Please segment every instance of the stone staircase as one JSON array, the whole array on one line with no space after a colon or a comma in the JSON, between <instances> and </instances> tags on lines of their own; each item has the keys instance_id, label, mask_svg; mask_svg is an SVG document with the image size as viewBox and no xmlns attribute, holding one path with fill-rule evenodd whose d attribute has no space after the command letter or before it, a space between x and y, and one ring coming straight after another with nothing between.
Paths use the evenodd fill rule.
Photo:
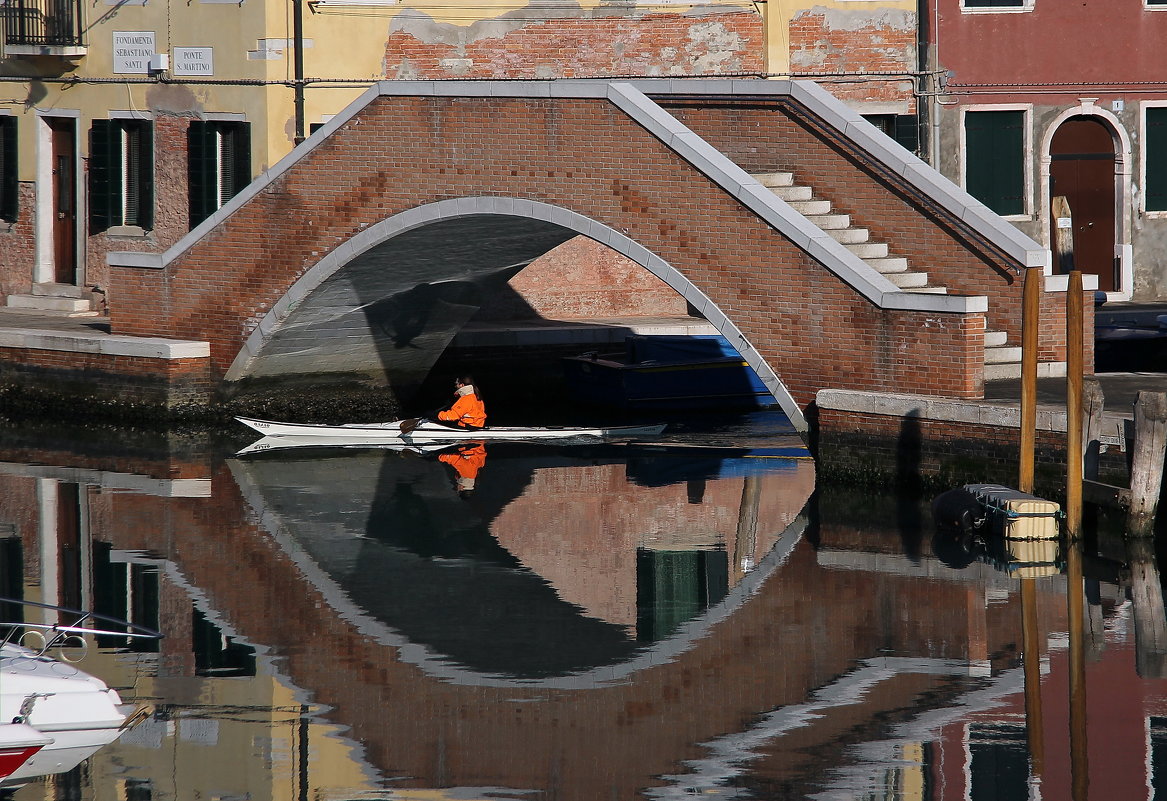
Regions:
<instances>
[{"instance_id":1,"label":"stone staircase","mask_svg":"<svg viewBox=\"0 0 1167 801\"><path fill-rule=\"evenodd\" d=\"M33 284L31 294L14 294L7 297L4 311L54 316L77 317L98 316L101 298L99 294L88 288L68 284L50 283Z\"/></svg>"},{"instance_id":2,"label":"stone staircase","mask_svg":"<svg viewBox=\"0 0 1167 801\"><path fill-rule=\"evenodd\" d=\"M811 186L795 183L793 172L756 173L753 177L791 207L846 248L904 292L945 294L946 287L929 283L927 272L913 269L906 258L892 255L888 243L872 241L870 230L853 224L850 215L833 212L831 201L817 196ZM1007 333L1002 331L985 331L985 380L1021 377L1021 347L1009 346Z\"/></svg>"}]
</instances>

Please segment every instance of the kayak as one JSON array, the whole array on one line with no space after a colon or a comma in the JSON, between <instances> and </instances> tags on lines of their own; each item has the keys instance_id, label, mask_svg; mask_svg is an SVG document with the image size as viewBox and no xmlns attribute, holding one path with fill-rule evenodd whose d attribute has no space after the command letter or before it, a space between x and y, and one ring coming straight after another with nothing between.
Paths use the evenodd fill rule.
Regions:
<instances>
[{"instance_id":1,"label":"kayak","mask_svg":"<svg viewBox=\"0 0 1167 801\"><path fill-rule=\"evenodd\" d=\"M401 443L479 440L544 440L582 438L623 438L652 437L662 434L665 424L633 426L573 427L509 426L490 426L480 429L466 429L451 427L425 419L359 424L332 425L268 421L236 416L238 421L268 437L294 437L298 439L316 438L337 440L342 439L349 443Z\"/></svg>"}]
</instances>

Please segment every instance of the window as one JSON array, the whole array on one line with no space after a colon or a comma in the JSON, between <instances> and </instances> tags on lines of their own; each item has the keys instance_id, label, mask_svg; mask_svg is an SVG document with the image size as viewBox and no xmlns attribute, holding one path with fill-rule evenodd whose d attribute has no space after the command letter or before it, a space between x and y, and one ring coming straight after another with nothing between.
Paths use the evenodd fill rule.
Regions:
<instances>
[{"instance_id":1,"label":"window","mask_svg":"<svg viewBox=\"0 0 1167 801\"><path fill-rule=\"evenodd\" d=\"M153 227L153 138L152 125L148 120L94 120L90 134L89 183L90 226L92 231L100 231L119 226L134 226L145 230Z\"/></svg>"},{"instance_id":2,"label":"window","mask_svg":"<svg viewBox=\"0 0 1167 801\"><path fill-rule=\"evenodd\" d=\"M1167 211L1167 107L1146 107L1145 132L1143 144L1146 175L1145 180L1145 211Z\"/></svg>"},{"instance_id":3,"label":"window","mask_svg":"<svg viewBox=\"0 0 1167 801\"><path fill-rule=\"evenodd\" d=\"M1030 8L1033 4L1033 0L963 0L962 6L965 8Z\"/></svg>"},{"instance_id":4,"label":"window","mask_svg":"<svg viewBox=\"0 0 1167 801\"><path fill-rule=\"evenodd\" d=\"M1004 216L1025 214L1025 112L1020 110L967 111L964 120L965 150L965 187L968 192L998 214Z\"/></svg>"},{"instance_id":5,"label":"window","mask_svg":"<svg viewBox=\"0 0 1167 801\"><path fill-rule=\"evenodd\" d=\"M918 119L916 115L873 114L869 115L862 115L865 119L912 153L918 153L919 142Z\"/></svg>"},{"instance_id":6,"label":"window","mask_svg":"<svg viewBox=\"0 0 1167 801\"><path fill-rule=\"evenodd\" d=\"M199 121L191 123L188 129L188 164L190 228L194 227L210 216L251 181L250 166L251 162L249 124L242 122Z\"/></svg>"},{"instance_id":7,"label":"window","mask_svg":"<svg viewBox=\"0 0 1167 801\"><path fill-rule=\"evenodd\" d=\"M9 116L0 116L0 220L11 222L16 221L18 210L18 186L17 123L16 118Z\"/></svg>"}]
</instances>

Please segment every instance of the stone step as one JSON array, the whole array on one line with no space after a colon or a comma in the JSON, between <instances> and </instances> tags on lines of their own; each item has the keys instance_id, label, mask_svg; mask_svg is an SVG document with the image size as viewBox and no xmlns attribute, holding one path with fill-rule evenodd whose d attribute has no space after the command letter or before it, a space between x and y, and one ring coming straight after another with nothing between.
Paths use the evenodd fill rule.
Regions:
<instances>
[{"instance_id":1,"label":"stone step","mask_svg":"<svg viewBox=\"0 0 1167 801\"><path fill-rule=\"evenodd\" d=\"M828 231L832 238L841 243L846 244L858 244L870 241L870 233L868 229L862 228L846 228L844 229L832 229Z\"/></svg>"},{"instance_id":2,"label":"stone step","mask_svg":"<svg viewBox=\"0 0 1167 801\"><path fill-rule=\"evenodd\" d=\"M793 172L775 172L761 173L752 176L763 185L770 188L784 186L789 186L793 185Z\"/></svg>"},{"instance_id":3,"label":"stone step","mask_svg":"<svg viewBox=\"0 0 1167 801\"><path fill-rule=\"evenodd\" d=\"M805 217L823 231L850 228L850 216L846 214L810 214Z\"/></svg>"},{"instance_id":4,"label":"stone step","mask_svg":"<svg viewBox=\"0 0 1167 801\"><path fill-rule=\"evenodd\" d=\"M7 306L13 309L21 309L36 310L48 312L61 312L69 314L80 313L94 313L91 301L87 299L38 295L8 295L7 300Z\"/></svg>"},{"instance_id":5,"label":"stone step","mask_svg":"<svg viewBox=\"0 0 1167 801\"><path fill-rule=\"evenodd\" d=\"M906 258L902 257L889 257L885 258L875 258L865 259L866 263L882 274L889 274L893 273L904 272L908 270L908 262Z\"/></svg>"},{"instance_id":6,"label":"stone step","mask_svg":"<svg viewBox=\"0 0 1167 801\"><path fill-rule=\"evenodd\" d=\"M789 204L793 209L806 216L815 215L823 215L828 214L831 210L831 202L827 200L811 200L793 201Z\"/></svg>"},{"instance_id":7,"label":"stone step","mask_svg":"<svg viewBox=\"0 0 1167 801\"><path fill-rule=\"evenodd\" d=\"M32 286L31 294L35 296L54 297L62 297L82 299L89 299L93 292L88 288L71 284L57 283L37 283Z\"/></svg>"},{"instance_id":8,"label":"stone step","mask_svg":"<svg viewBox=\"0 0 1167 801\"><path fill-rule=\"evenodd\" d=\"M919 290L927 287L927 274L920 272L905 272L901 273L892 273L885 276L892 284L902 289L910 289Z\"/></svg>"},{"instance_id":9,"label":"stone step","mask_svg":"<svg viewBox=\"0 0 1167 801\"><path fill-rule=\"evenodd\" d=\"M1020 347L987 347L985 350L985 364L1020 363L1022 355Z\"/></svg>"},{"instance_id":10,"label":"stone step","mask_svg":"<svg viewBox=\"0 0 1167 801\"><path fill-rule=\"evenodd\" d=\"M921 286L923 287L911 288L905 288L904 291L919 294L947 294L947 288L943 286Z\"/></svg>"},{"instance_id":11,"label":"stone step","mask_svg":"<svg viewBox=\"0 0 1167 801\"><path fill-rule=\"evenodd\" d=\"M1000 364L986 364L984 368L984 380L1015 379L1021 377L1021 363L1002 363Z\"/></svg>"},{"instance_id":12,"label":"stone step","mask_svg":"<svg viewBox=\"0 0 1167 801\"><path fill-rule=\"evenodd\" d=\"M871 242L866 243L852 244L846 245L847 249L862 259L880 259L887 258L889 249L887 243Z\"/></svg>"},{"instance_id":13,"label":"stone step","mask_svg":"<svg viewBox=\"0 0 1167 801\"><path fill-rule=\"evenodd\" d=\"M1008 336L1007 332L1001 331L989 331L987 330L984 335L986 347L997 347L1004 346L1008 340Z\"/></svg>"},{"instance_id":14,"label":"stone step","mask_svg":"<svg viewBox=\"0 0 1167 801\"><path fill-rule=\"evenodd\" d=\"M811 187L807 186L780 186L778 187L770 187L770 191L775 195L786 202L799 201L808 201L813 199L813 191Z\"/></svg>"}]
</instances>

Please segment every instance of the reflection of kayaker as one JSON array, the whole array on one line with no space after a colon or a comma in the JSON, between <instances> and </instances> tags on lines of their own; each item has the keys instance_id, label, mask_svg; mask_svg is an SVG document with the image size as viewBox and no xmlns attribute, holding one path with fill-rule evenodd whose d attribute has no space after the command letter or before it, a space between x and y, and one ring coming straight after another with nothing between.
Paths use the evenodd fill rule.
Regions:
<instances>
[{"instance_id":1,"label":"reflection of kayaker","mask_svg":"<svg viewBox=\"0 0 1167 801\"><path fill-rule=\"evenodd\" d=\"M461 496L465 497L474 489L476 478L480 469L484 466L486 457L485 444L482 440L460 444L454 450L442 453L438 455L439 460L453 467L457 474L456 486Z\"/></svg>"}]
</instances>

